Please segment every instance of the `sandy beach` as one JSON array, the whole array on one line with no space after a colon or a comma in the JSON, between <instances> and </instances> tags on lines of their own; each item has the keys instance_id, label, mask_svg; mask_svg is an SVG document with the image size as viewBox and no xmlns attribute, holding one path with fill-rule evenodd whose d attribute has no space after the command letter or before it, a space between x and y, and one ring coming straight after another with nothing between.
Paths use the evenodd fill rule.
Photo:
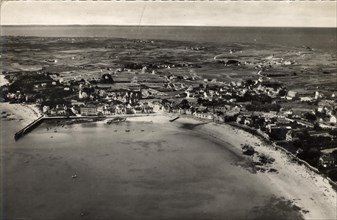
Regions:
<instances>
[{"instance_id":1,"label":"sandy beach","mask_svg":"<svg viewBox=\"0 0 337 220\"><path fill-rule=\"evenodd\" d=\"M30 104L16 104L18 103L11 104L7 102L3 103L0 103L1 115L5 120L15 120L22 126L24 126L30 123L35 120L42 115L40 111L37 106Z\"/></svg>"},{"instance_id":2,"label":"sandy beach","mask_svg":"<svg viewBox=\"0 0 337 220\"><path fill-rule=\"evenodd\" d=\"M275 162L271 165L279 173L258 173L258 175L264 175L268 178L269 182L278 193L288 199L295 201L296 204L309 212L304 213L305 219L337 219L337 202L336 191L334 191L328 181L321 176L313 172L303 165L299 165L291 161L291 159L282 151L277 151L271 146L266 144L255 136L249 133L232 127L228 125L221 125L207 124L202 128L202 131L218 139L224 140L237 148L241 148L242 145L247 144L253 145L258 152L269 156L275 159Z\"/></svg>"},{"instance_id":3,"label":"sandy beach","mask_svg":"<svg viewBox=\"0 0 337 220\"><path fill-rule=\"evenodd\" d=\"M156 115L157 116L129 117L126 122L109 126L102 123L88 123L54 128L47 124L41 126L17 142L9 141L10 136L2 134L2 162L4 166L4 188L6 192L4 212L4 216L15 218L42 219L199 219L242 219L336 219L336 193L325 179L304 167L292 162L285 153L275 150L253 135L228 125L203 122L190 118L182 117L171 123L167 122L174 116ZM2 125L11 125L11 129L17 129L39 115L33 107L1 103L1 109L15 114L14 120L3 121ZM277 172L252 172L249 163L251 157L242 155L241 146L246 143L253 145L259 153L275 159L269 167Z\"/></svg>"},{"instance_id":4,"label":"sandy beach","mask_svg":"<svg viewBox=\"0 0 337 220\"><path fill-rule=\"evenodd\" d=\"M9 83L7 79L5 79L5 75L1 74L0 75L0 86L1 86L5 85Z\"/></svg>"},{"instance_id":5,"label":"sandy beach","mask_svg":"<svg viewBox=\"0 0 337 220\"><path fill-rule=\"evenodd\" d=\"M1 139L0 141L2 150L6 146L15 144L14 138L14 134L18 131L26 126L41 116L41 112L35 105L21 104L11 104L6 102L4 103L0 103L1 121L0 125L1 131Z\"/></svg>"},{"instance_id":6,"label":"sandy beach","mask_svg":"<svg viewBox=\"0 0 337 220\"><path fill-rule=\"evenodd\" d=\"M300 165L294 162L287 156L285 152L275 150L272 146L265 143L257 137L249 133L225 124L217 124L212 122L208 123L207 122L197 127L198 131L229 144L229 146L233 146L235 150L240 151L242 146L245 144L249 144L255 147L255 150L259 153L264 154L276 160L272 165L273 168L277 170L277 174L273 173L260 173L256 174L266 176L269 182L280 196L293 201L300 207L304 209L304 215L305 219L337 219L337 195L335 191L326 179L312 171L303 165ZM128 119L135 121L139 120L152 121L158 123L164 123L168 120L164 117L143 117L141 118ZM177 123L194 124L201 123L196 119L187 117L183 117L178 119Z\"/></svg>"}]
</instances>

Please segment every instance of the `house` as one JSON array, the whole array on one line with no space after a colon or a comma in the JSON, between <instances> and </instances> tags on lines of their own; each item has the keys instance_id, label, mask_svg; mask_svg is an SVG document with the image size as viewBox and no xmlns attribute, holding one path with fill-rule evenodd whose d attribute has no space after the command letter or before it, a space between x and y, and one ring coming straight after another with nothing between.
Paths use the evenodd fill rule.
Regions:
<instances>
[{"instance_id":1,"label":"house","mask_svg":"<svg viewBox=\"0 0 337 220\"><path fill-rule=\"evenodd\" d=\"M97 107L94 105L87 105L85 106L80 108L80 112L82 116L97 116L98 114Z\"/></svg>"},{"instance_id":2,"label":"house","mask_svg":"<svg viewBox=\"0 0 337 220\"><path fill-rule=\"evenodd\" d=\"M134 107L132 107L129 103L126 107L126 114L134 114Z\"/></svg>"},{"instance_id":3,"label":"house","mask_svg":"<svg viewBox=\"0 0 337 220\"><path fill-rule=\"evenodd\" d=\"M126 109L124 105L117 105L115 109L115 113L118 114L126 114Z\"/></svg>"},{"instance_id":4,"label":"house","mask_svg":"<svg viewBox=\"0 0 337 220\"><path fill-rule=\"evenodd\" d=\"M57 114L56 110L54 108L52 109L48 112L50 116L56 116Z\"/></svg>"},{"instance_id":5,"label":"house","mask_svg":"<svg viewBox=\"0 0 337 220\"><path fill-rule=\"evenodd\" d=\"M66 105L57 105L56 108L57 114L60 115L66 115L69 113L67 111L68 109Z\"/></svg>"},{"instance_id":6,"label":"house","mask_svg":"<svg viewBox=\"0 0 337 220\"><path fill-rule=\"evenodd\" d=\"M322 94L321 96L320 92L316 91L315 92L314 96L316 96L313 98L317 99L322 98Z\"/></svg>"},{"instance_id":7,"label":"house","mask_svg":"<svg viewBox=\"0 0 337 220\"><path fill-rule=\"evenodd\" d=\"M284 110L283 108L283 110L279 112L278 116L281 117L292 117L293 113L293 111L291 110ZM275 116L277 116L276 114Z\"/></svg>"},{"instance_id":8,"label":"house","mask_svg":"<svg viewBox=\"0 0 337 220\"><path fill-rule=\"evenodd\" d=\"M336 124L337 123L337 119L336 116L332 115L331 114L329 122L332 124Z\"/></svg>"},{"instance_id":9,"label":"house","mask_svg":"<svg viewBox=\"0 0 337 220\"><path fill-rule=\"evenodd\" d=\"M133 109L133 113L135 114L139 114L143 113L143 107L139 106L135 106Z\"/></svg>"},{"instance_id":10,"label":"house","mask_svg":"<svg viewBox=\"0 0 337 220\"><path fill-rule=\"evenodd\" d=\"M143 108L143 112L146 113L153 113L154 111L153 107L152 107L148 105L144 105Z\"/></svg>"},{"instance_id":11,"label":"house","mask_svg":"<svg viewBox=\"0 0 337 220\"><path fill-rule=\"evenodd\" d=\"M79 112L77 110L75 106L72 106L70 109L73 114L78 115Z\"/></svg>"},{"instance_id":12,"label":"house","mask_svg":"<svg viewBox=\"0 0 337 220\"><path fill-rule=\"evenodd\" d=\"M97 110L98 114L106 115L110 115L111 114L111 110L109 106L106 104L102 105L101 105L97 107Z\"/></svg>"},{"instance_id":13,"label":"house","mask_svg":"<svg viewBox=\"0 0 337 220\"><path fill-rule=\"evenodd\" d=\"M208 113L196 112L195 113L194 111L193 116L200 118L207 119L211 119L209 120L213 119L213 115Z\"/></svg>"},{"instance_id":14,"label":"house","mask_svg":"<svg viewBox=\"0 0 337 220\"><path fill-rule=\"evenodd\" d=\"M251 126L253 125L253 120L250 118L245 118L244 123L244 125Z\"/></svg>"},{"instance_id":15,"label":"house","mask_svg":"<svg viewBox=\"0 0 337 220\"><path fill-rule=\"evenodd\" d=\"M218 123L224 123L225 122L225 118L224 115L220 115L222 114L218 115L214 115L214 121Z\"/></svg>"},{"instance_id":16,"label":"house","mask_svg":"<svg viewBox=\"0 0 337 220\"><path fill-rule=\"evenodd\" d=\"M297 92L295 91L289 90L287 94L287 97L286 97L288 100L292 100L296 98L297 96Z\"/></svg>"},{"instance_id":17,"label":"house","mask_svg":"<svg viewBox=\"0 0 337 220\"><path fill-rule=\"evenodd\" d=\"M186 109L186 110L185 114L190 115L192 115L194 111L191 109Z\"/></svg>"},{"instance_id":18,"label":"house","mask_svg":"<svg viewBox=\"0 0 337 220\"><path fill-rule=\"evenodd\" d=\"M25 101L27 102L31 102L35 101L35 95L31 94L26 94L25 97Z\"/></svg>"},{"instance_id":19,"label":"house","mask_svg":"<svg viewBox=\"0 0 337 220\"><path fill-rule=\"evenodd\" d=\"M319 167L324 168L331 168L336 167L336 158L332 157L334 156L330 154L323 154L319 159L318 163Z\"/></svg>"},{"instance_id":20,"label":"house","mask_svg":"<svg viewBox=\"0 0 337 220\"><path fill-rule=\"evenodd\" d=\"M179 114L186 114L186 109L179 108L178 111Z\"/></svg>"},{"instance_id":21,"label":"house","mask_svg":"<svg viewBox=\"0 0 337 220\"><path fill-rule=\"evenodd\" d=\"M47 113L50 109L50 107L45 105L44 105L42 109L43 114L44 113Z\"/></svg>"},{"instance_id":22,"label":"house","mask_svg":"<svg viewBox=\"0 0 337 220\"><path fill-rule=\"evenodd\" d=\"M76 100L71 100L71 105L76 106L85 106L85 102L80 102Z\"/></svg>"},{"instance_id":23,"label":"house","mask_svg":"<svg viewBox=\"0 0 337 220\"><path fill-rule=\"evenodd\" d=\"M236 121L238 123L243 124L245 119L246 118L242 115L238 115Z\"/></svg>"},{"instance_id":24,"label":"house","mask_svg":"<svg viewBox=\"0 0 337 220\"><path fill-rule=\"evenodd\" d=\"M292 122L286 119L287 118L278 117L276 120L277 125L282 126L280 125L285 126L289 126L291 123Z\"/></svg>"},{"instance_id":25,"label":"house","mask_svg":"<svg viewBox=\"0 0 337 220\"><path fill-rule=\"evenodd\" d=\"M300 101L303 102L309 102L313 100L313 98L311 97L300 97Z\"/></svg>"},{"instance_id":26,"label":"house","mask_svg":"<svg viewBox=\"0 0 337 220\"><path fill-rule=\"evenodd\" d=\"M228 108L225 106L217 106L216 108L215 106L215 111L218 112L223 112L223 113L227 111Z\"/></svg>"}]
</instances>

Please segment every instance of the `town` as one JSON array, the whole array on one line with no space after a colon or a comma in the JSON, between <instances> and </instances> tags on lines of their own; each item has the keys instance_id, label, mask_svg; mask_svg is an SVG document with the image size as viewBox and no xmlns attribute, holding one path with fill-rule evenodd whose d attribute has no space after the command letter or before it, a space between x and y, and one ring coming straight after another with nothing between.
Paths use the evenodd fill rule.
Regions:
<instances>
[{"instance_id":1,"label":"town","mask_svg":"<svg viewBox=\"0 0 337 220\"><path fill-rule=\"evenodd\" d=\"M98 67L94 65L81 65L79 75L75 71L65 72L59 72L48 69L44 69L24 71L2 71L9 83L1 87L1 98L3 102L36 104L44 115L49 117L58 116L68 117L73 116L80 116L106 118L116 116L169 113L179 116L192 117L202 120L229 124L246 130L257 131L266 139L278 145L325 173L333 180L337 182L337 105L336 90L330 89L321 89L299 90L288 88L287 83L279 79L280 73L273 74L273 68L288 68L296 63L295 61L279 59L267 59L260 61L234 59L232 55L223 57L214 57L214 65L220 65L225 69L234 71L241 68L252 73L250 77L223 80L198 73L194 70L205 65L192 62L164 61L152 62L124 62L120 65L109 67ZM185 49L194 52L208 50L202 46L195 46ZM51 66L58 65L59 59L50 59L43 61ZM229 50L227 54L234 54L235 50ZM151 45L156 42L149 41L144 43Z\"/></svg>"}]
</instances>

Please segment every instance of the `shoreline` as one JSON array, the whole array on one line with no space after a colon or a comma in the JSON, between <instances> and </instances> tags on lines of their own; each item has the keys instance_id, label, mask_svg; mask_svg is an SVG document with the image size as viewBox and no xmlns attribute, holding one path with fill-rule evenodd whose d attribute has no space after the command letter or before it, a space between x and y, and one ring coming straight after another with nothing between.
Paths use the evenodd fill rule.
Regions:
<instances>
[{"instance_id":1,"label":"shoreline","mask_svg":"<svg viewBox=\"0 0 337 220\"><path fill-rule=\"evenodd\" d=\"M38 108L38 107L32 104L13 103L11 104L7 102L2 102L1 104L0 102L1 115L2 119L9 120L15 120L20 122L16 124L16 130L18 131L35 120L42 116L42 114Z\"/></svg>"},{"instance_id":2,"label":"shoreline","mask_svg":"<svg viewBox=\"0 0 337 220\"><path fill-rule=\"evenodd\" d=\"M336 202L337 196L336 192L326 178L311 170L305 165L293 160L285 151L279 150L272 145L267 143L259 137L241 129L228 124L217 124L212 121L191 117L181 116L175 123L182 123L203 124L200 126L196 127L197 131L202 133L227 144L233 148L232 150L237 151L241 153L241 147L245 144L249 144L253 146L258 153L275 159L275 162L270 166L278 171L277 173L261 172L257 172L256 175L262 175L266 176L279 195L295 202L295 204L302 208L304 219L329 219L337 217L337 209ZM160 119L154 120L151 116L139 118L131 121L156 122L167 123L169 119L176 117L174 114L170 115L162 115ZM245 165L239 165L244 168ZM247 157L248 161L251 158Z\"/></svg>"},{"instance_id":3,"label":"shoreline","mask_svg":"<svg viewBox=\"0 0 337 220\"><path fill-rule=\"evenodd\" d=\"M225 143L231 146L232 150L242 154L241 149L242 145L247 144L253 145L256 151L267 156L275 159L272 168L277 170L277 173L257 172L256 175L263 175L268 179L278 195L295 202L296 205L304 209L303 216L307 219L327 218L336 217L336 193L330 184L325 178L309 169L304 164L299 164L283 151L277 149L271 144L267 144L257 136L228 124L217 124L212 121L199 119L194 117L182 116L177 120L173 122L169 122L169 120L178 116L175 114L161 113L146 116L144 115L137 117L127 117L127 121L134 122L169 123L178 126L185 124L199 125L193 127L196 131L207 135L212 138ZM10 112L14 115L13 120L19 120L16 126L25 126L34 120L38 118L41 114L36 106L32 105L2 103L0 104L2 111ZM248 161L252 158L243 155ZM242 168L246 165L240 165Z\"/></svg>"}]
</instances>

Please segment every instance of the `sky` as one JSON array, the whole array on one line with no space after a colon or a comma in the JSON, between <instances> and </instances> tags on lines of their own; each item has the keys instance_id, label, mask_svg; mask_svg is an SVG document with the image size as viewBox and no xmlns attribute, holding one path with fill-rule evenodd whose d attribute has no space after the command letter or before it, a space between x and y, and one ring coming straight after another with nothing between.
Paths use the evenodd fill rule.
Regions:
<instances>
[{"instance_id":1,"label":"sky","mask_svg":"<svg viewBox=\"0 0 337 220\"><path fill-rule=\"evenodd\" d=\"M258 1L247 2L249 1L201 2L180 2L176 1L163 2L141 1L128 2L122 1L118 2L98 1L62 1L58 2L54 1L6 1L1 3L1 14L0 21L1 25L169 25L178 26L182 25L197 26L255 26L310 27L337 27L337 1Z\"/></svg>"}]
</instances>

